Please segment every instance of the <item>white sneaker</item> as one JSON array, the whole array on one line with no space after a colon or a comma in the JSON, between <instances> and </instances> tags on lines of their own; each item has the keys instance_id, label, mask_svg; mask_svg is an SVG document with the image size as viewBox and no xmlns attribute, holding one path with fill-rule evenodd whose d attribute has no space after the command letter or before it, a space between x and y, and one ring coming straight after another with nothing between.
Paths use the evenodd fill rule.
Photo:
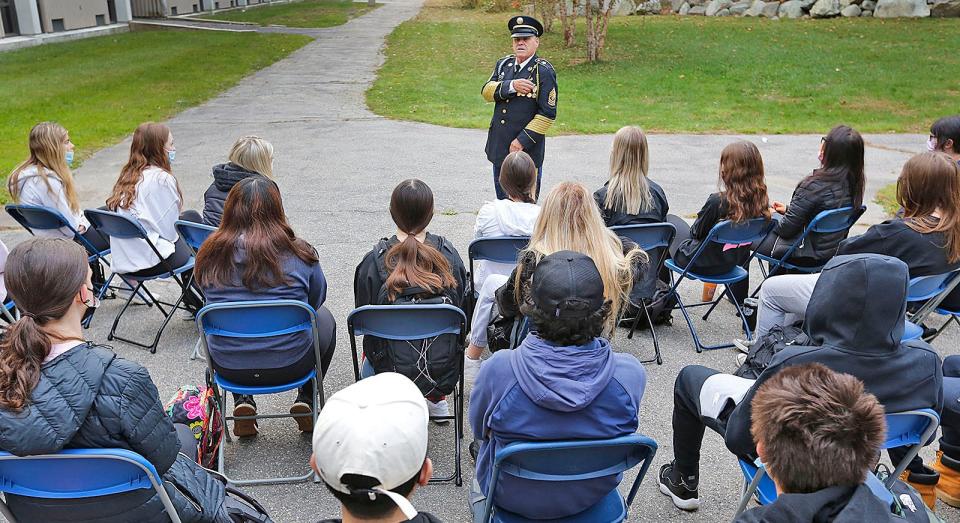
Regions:
<instances>
[{"instance_id":1,"label":"white sneaker","mask_svg":"<svg viewBox=\"0 0 960 523\"><path fill-rule=\"evenodd\" d=\"M734 339L733 343L736 348L743 353L748 353L750 349L755 342L755 340L743 339Z\"/></svg>"},{"instance_id":2,"label":"white sneaker","mask_svg":"<svg viewBox=\"0 0 960 523\"><path fill-rule=\"evenodd\" d=\"M464 355L464 383L465 387L472 387L473 384L480 369L482 362L481 358L474 359L470 358L466 355Z\"/></svg>"},{"instance_id":3,"label":"white sneaker","mask_svg":"<svg viewBox=\"0 0 960 523\"><path fill-rule=\"evenodd\" d=\"M747 358L747 354L737 354L736 357L737 366L739 367L743 365Z\"/></svg>"},{"instance_id":4,"label":"white sneaker","mask_svg":"<svg viewBox=\"0 0 960 523\"><path fill-rule=\"evenodd\" d=\"M445 424L449 423L450 419L433 419L439 417L450 416L449 406L446 400L442 400L437 402L433 402L427 399L428 410L431 421L437 424Z\"/></svg>"}]
</instances>

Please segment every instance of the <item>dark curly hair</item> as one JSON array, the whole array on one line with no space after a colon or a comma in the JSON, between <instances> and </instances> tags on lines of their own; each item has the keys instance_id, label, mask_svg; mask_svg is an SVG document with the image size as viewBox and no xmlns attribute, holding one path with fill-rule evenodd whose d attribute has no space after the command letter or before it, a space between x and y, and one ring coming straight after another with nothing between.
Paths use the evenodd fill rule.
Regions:
<instances>
[{"instance_id":1,"label":"dark curly hair","mask_svg":"<svg viewBox=\"0 0 960 523\"><path fill-rule=\"evenodd\" d=\"M536 333L541 338L551 343L562 346L584 345L596 338L601 336L607 318L611 311L611 301L607 300L600 308L585 318L579 319L558 318L528 303L522 305L520 310L532 323L531 331Z\"/></svg>"}]
</instances>

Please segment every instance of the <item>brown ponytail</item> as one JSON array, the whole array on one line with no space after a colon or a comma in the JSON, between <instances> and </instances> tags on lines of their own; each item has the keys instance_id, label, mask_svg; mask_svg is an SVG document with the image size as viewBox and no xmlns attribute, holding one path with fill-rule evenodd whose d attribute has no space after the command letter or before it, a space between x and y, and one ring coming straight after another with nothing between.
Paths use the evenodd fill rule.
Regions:
<instances>
[{"instance_id":1,"label":"brown ponytail","mask_svg":"<svg viewBox=\"0 0 960 523\"><path fill-rule=\"evenodd\" d=\"M23 409L39 380L41 364L50 351L53 340L43 328L47 322L61 318L66 314L80 288L86 281L88 266L84 249L71 240L63 238L34 238L19 244L10 252L5 269L6 288L22 314L21 319L11 325L0 345L0 408L18 411Z\"/></svg>"},{"instance_id":2,"label":"brown ponytail","mask_svg":"<svg viewBox=\"0 0 960 523\"><path fill-rule=\"evenodd\" d=\"M393 300L405 289L411 287L420 287L427 291L438 293L445 288L456 288L457 283L452 273L449 261L435 248L416 239L416 235L424 231L432 219L434 208L432 192L427 184L417 179L409 179L400 183L394 190L391 197L390 209L391 215L399 230L408 235L403 241L390 248L386 254L385 264L389 274L386 283L389 299Z\"/></svg>"},{"instance_id":3,"label":"brown ponytail","mask_svg":"<svg viewBox=\"0 0 960 523\"><path fill-rule=\"evenodd\" d=\"M502 163L498 180L505 193L513 200L528 203L536 203L535 197L537 189L537 167L529 155L522 151L509 153Z\"/></svg>"}]
</instances>

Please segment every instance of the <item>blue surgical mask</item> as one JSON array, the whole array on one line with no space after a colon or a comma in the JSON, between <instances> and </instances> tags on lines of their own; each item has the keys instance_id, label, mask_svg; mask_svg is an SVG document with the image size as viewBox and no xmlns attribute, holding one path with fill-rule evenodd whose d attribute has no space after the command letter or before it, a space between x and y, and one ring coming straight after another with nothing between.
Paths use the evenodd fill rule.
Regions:
<instances>
[{"instance_id":1,"label":"blue surgical mask","mask_svg":"<svg viewBox=\"0 0 960 523\"><path fill-rule=\"evenodd\" d=\"M928 138L927 145L927 149L932 152L937 150L937 138L932 136Z\"/></svg>"},{"instance_id":2,"label":"blue surgical mask","mask_svg":"<svg viewBox=\"0 0 960 523\"><path fill-rule=\"evenodd\" d=\"M74 152L72 151L66 151L65 156L65 160L68 166L71 166L74 160Z\"/></svg>"},{"instance_id":3,"label":"blue surgical mask","mask_svg":"<svg viewBox=\"0 0 960 523\"><path fill-rule=\"evenodd\" d=\"M172 150L168 151L168 159L171 164L173 163L176 155L176 151L175 150Z\"/></svg>"}]
</instances>

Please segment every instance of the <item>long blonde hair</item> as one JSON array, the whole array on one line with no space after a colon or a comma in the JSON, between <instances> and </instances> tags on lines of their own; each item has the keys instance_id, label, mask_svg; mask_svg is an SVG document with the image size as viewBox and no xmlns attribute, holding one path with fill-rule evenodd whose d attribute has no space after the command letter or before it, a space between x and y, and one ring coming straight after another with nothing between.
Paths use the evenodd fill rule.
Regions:
<instances>
[{"instance_id":1,"label":"long blonde hair","mask_svg":"<svg viewBox=\"0 0 960 523\"><path fill-rule=\"evenodd\" d=\"M271 143L257 136L245 136L238 139L231 148L229 155L229 161L249 171L258 173L269 178L273 178L272 164L273 158L273 147Z\"/></svg>"},{"instance_id":2,"label":"long blonde hair","mask_svg":"<svg viewBox=\"0 0 960 523\"><path fill-rule=\"evenodd\" d=\"M619 129L615 136L610 158L610 174L604 208L629 214L638 214L652 209L654 204L649 185L648 176L649 159L647 138L640 128L635 126L627 126Z\"/></svg>"},{"instance_id":3,"label":"long blonde hair","mask_svg":"<svg viewBox=\"0 0 960 523\"><path fill-rule=\"evenodd\" d=\"M629 301L629 295L632 288L635 268L639 262L647 262L648 256L638 247L625 255L620 238L606 227L588 189L582 184L575 182L562 182L551 190L543 200L541 212L536 222L527 248L520 254L519 259L525 259L532 256L537 264L545 256L563 250L572 250L590 256L596 265L603 281L605 298L611 302L611 314L607 321L606 331L612 334L621 310ZM516 271L516 299L519 304L525 300L521 294L525 286L521 280L521 271Z\"/></svg>"},{"instance_id":4,"label":"long blonde hair","mask_svg":"<svg viewBox=\"0 0 960 523\"><path fill-rule=\"evenodd\" d=\"M29 136L29 157L17 167L13 171L8 178L7 187L14 201L19 202L21 193L20 178L21 172L30 167L36 167L37 173L52 195L53 191L48 178L48 170L56 173L63 187L67 202L71 210L75 213L80 213L80 206L73 177L65 158L68 133L65 128L55 122L42 122L35 125L31 130Z\"/></svg>"}]
</instances>

